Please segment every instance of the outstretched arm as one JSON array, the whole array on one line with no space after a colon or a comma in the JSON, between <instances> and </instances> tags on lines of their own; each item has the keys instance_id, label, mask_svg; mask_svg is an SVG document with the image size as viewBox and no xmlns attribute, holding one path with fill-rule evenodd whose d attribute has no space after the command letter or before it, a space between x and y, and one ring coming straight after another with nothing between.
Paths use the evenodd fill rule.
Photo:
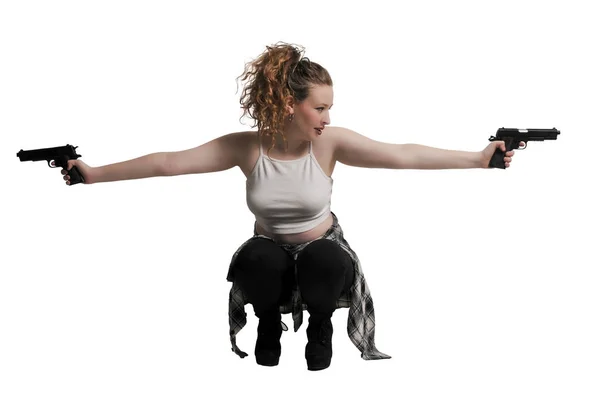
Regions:
<instances>
[{"instance_id":1,"label":"outstretched arm","mask_svg":"<svg viewBox=\"0 0 600 398\"><path fill-rule=\"evenodd\" d=\"M418 144L393 144L376 141L362 135L351 130L339 127L328 127L335 140L335 158L342 163L350 166L370 168L403 169L450 169L487 168L490 160L496 148L505 150L504 141L495 141L491 143L483 150L479 152L473 152L441 149ZM509 167L514 151L506 152L505 166Z\"/></svg>"},{"instance_id":2,"label":"outstretched arm","mask_svg":"<svg viewBox=\"0 0 600 398\"><path fill-rule=\"evenodd\" d=\"M98 167L90 167L78 159L68 161L68 169L75 165L84 172L86 184L166 176L174 176L188 174L209 173L227 170L238 165L244 137L242 131L221 136L197 147L175 152L160 152L150 154L130 160ZM62 169L63 178L69 185L69 175Z\"/></svg>"}]
</instances>

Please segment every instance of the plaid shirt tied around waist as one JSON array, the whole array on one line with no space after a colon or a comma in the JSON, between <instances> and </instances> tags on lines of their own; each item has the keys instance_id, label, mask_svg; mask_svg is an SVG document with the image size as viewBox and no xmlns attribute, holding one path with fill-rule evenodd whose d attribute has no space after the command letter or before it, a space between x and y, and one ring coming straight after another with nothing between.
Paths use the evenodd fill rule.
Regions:
<instances>
[{"instance_id":1,"label":"plaid shirt tied around waist","mask_svg":"<svg viewBox=\"0 0 600 398\"><path fill-rule=\"evenodd\" d=\"M354 281L348 293L344 293L337 301L337 308L349 308L347 326L348 337L361 353L361 357L366 360L387 359L392 357L377 350L374 340L375 328L375 317L373 303L369 289L362 271L360 260L344 238L342 229L335 214L331 212L334 220L331 228L318 239L328 239L337 243L350 255L354 268ZM271 238L257 233L255 228L253 237L244 242L233 255L226 280L233 283L229 295L229 309L230 339L233 351L243 359L247 354L239 349L236 343L236 335L245 325L247 321L247 315L244 308L248 302L239 286L235 283L232 270L235 259L241 250L250 242L255 239L269 239L288 252L295 261L302 250L313 241L297 244L277 243ZM299 329L302 323L303 311L307 308L306 304L302 303L300 291L296 283L293 289L291 299L280 306L281 314L292 313L295 333Z\"/></svg>"}]
</instances>

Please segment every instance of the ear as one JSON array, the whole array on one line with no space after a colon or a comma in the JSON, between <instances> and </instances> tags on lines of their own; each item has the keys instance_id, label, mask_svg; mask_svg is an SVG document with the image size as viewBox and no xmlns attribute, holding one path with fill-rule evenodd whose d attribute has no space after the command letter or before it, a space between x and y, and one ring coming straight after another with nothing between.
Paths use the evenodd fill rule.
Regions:
<instances>
[{"instance_id":1,"label":"ear","mask_svg":"<svg viewBox=\"0 0 600 398\"><path fill-rule=\"evenodd\" d=\"M285 108L288 114L289 114L293 113L294 107L295 102L293 96L287 96L285 102Z\"/></svg>"}]
</instances>

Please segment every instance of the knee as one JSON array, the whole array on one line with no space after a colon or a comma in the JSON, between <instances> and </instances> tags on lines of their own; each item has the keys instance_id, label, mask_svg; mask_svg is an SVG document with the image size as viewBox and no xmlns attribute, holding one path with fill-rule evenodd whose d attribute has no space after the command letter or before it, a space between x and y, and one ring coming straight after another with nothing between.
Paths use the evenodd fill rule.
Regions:
<instances>
[{"instance_id":1,"label":"knee","mask_svg":"<svg viewBox=\"0 0 600 398\"><path fill-rule=\"evenodd\" d=\"M334 241L327 239L319 239L306 246L298 256L297 261L298 270L316 270L320 273L344 273L348 268L352 269L352 261L349 255Z\"/></svg>"},{"instance_id":2,"label":"knee","mask_svg":"<svg viewBox=\"0 0 600 398\"><path fill-rule=\"evenodd\" d=\"M275 243L266 239L260 238L251 241L240 250L233 265L234 269L248 272L273 273L284 273L293 263L293 259L280 247Z\"/></svg>"}]
</instances>

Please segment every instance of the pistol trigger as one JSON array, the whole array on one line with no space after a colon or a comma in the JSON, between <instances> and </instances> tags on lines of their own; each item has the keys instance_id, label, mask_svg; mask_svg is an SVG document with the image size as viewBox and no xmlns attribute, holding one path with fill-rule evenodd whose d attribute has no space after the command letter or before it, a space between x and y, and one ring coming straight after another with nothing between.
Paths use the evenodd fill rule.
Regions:
<instances>
[{"instance_id":1,"label":"pistol trigger","mask_svg":"<svg viewBox=\"0 0 600 398\"><path fill-rule=\"evenodd\" d=\"M523 150L527 148L527 146L528 142L524 141L523 141L525 145L525 146L521 148L520 146L520 142L519 145L517 148L514 149L519 150Z\"/></svg>"},{"instance_id":2,"label":"pistol trigger","mask_svg":"<svg viewBox=\"0 0 600 398\"><path fill-rule=\"evenodd\" d=\"M51 168L55 168L58 166L52 166L51 163L53 160L47 160L48 164L49 167Z\"/></svg>"}]
</instances>

